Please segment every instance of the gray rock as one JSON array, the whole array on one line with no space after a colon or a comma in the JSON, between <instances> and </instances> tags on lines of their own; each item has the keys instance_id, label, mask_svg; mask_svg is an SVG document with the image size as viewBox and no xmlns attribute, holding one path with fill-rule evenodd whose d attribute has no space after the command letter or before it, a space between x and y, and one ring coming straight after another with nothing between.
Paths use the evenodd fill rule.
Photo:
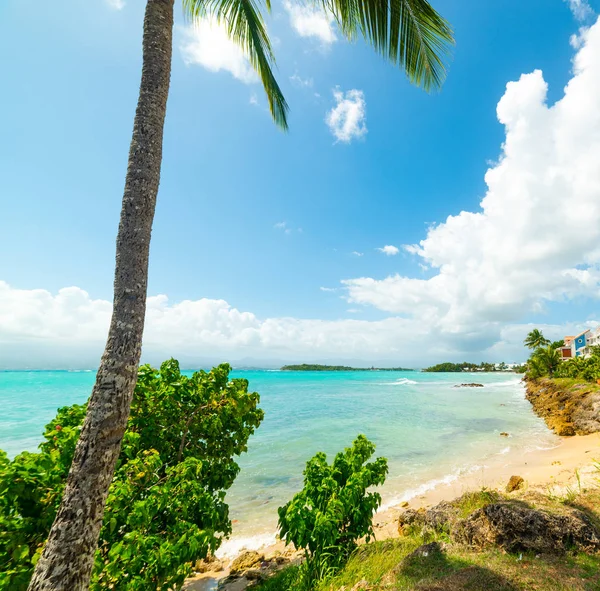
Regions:
<instances>
[{"instance_id":1,"label":"gray rock","mask_svg":"<svg viewBox=\"0 0 600 591\"><path fill-rule=\"evenodd\" d=\"M525 551L532 551L540 553L561 553L573 546L583 551L600 551L600 533L588 517L581 511L574 509L566 509L561 515L534 509L523 503L501 502L490 504L473 512L467 519L458 520L454 525L451 533L453 541L477 548L484 548L493 546L502 548L510 552Z\"/></svg>"}]
</instances>

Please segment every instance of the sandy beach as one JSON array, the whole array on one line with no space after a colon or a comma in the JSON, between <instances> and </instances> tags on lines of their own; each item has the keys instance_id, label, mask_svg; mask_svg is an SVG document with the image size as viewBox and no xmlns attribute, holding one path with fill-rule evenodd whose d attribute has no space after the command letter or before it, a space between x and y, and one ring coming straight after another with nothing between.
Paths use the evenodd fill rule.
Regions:
<instances>
[{"instance_id":1,"label":"sandy beach","mask_svg":"<svg viewBox=\"0 0 600 591\"><path fill-rule=\"evenodd\" d=\"M467 492L485 488L503 491L512 474L524 478L526 488L558 495L564 494L567 488L590 485L599 475L594 462L600 461L600 432L590 435L560 438L559 444L552 449L532 451L524 454L508 453L488 462L478 471L461 476L449 484L443 484L412 500L408 506L415 508L432 506L443 500L449 501ZM396 536L396 518L405 507L395 506L378 513L374 519L377 540Z\"/></svg>"},{"instance_id":2,"label":"sandy beach","mask_svg":"<svg viewBox=\"0 0 600 591\"><path fill-rule=\"evenodd\" d=\"M481 469L459 477L449 484L442 484L405 504L390 507L377 513L373 519L376 539L381 540L397 536L397 517L407 507L416 508L433 506L443 500L449 501L469 491L480 490L484 488L504 491L506 484L512 475L519 475L525 480L524 488L562 496L569 488L587 487L597 483L599 476L598 469L595 464L600 460L600 432L590 435L560 438L558 446L549 449L532 451L527 453L510 452L487 462ZM217 581L228 574L228 569L217 572L208 572L198 575L189 581L185 589L191 591L208 591L216 588ZM284 544L280 542L261 548L265 555L286 550Z\"/></svg>"}]
</instances>

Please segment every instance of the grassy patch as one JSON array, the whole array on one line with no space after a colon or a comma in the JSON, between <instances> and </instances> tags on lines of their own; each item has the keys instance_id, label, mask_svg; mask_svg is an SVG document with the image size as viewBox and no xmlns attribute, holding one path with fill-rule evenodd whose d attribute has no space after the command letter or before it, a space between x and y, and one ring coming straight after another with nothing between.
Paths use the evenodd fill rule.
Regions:
<instances>
[{"instance_id":1,"label":"grassy patch","mask_svg":"<svg viewBox=\"0 0 600 591\"><path fill-rule=\"evenodd\" d=\"M335 577L320 583L314 591L350 591L357 583L364 581L372 591L600 591L600 556L574 552L561 556L552 556L529 554L510 554L498 549L475 551L459 545L446 543L442 552L432 552L427 556L410 556L413 551L424 543L434 540L447 543L448 537L430 531L422 533L413 531L410 535L395 539L363 545L355 551L343 569ZM489 503L500 501L504 497L497 492L484 490L464 495L454 503L462 518ZM259 586L260 591L306 591L301 585L298 567L289 567L272 579ZM599 526L600 489L583 490L570 504L585 512L595 524ZM557 499L538 494L527 496L527 503L541 509L560 510L562 503Z\"/></svg>"},{"instance_id":2,"label":"grassy patch","mask_svg":"<svg viewBox=\"0 0 600 591\"><path fill-rule=\"evenodd\" d=\"M455 501L455 503L458 509L460 518L465 518L476 510L481 508L491 503L498 502L504 498L501 494L496 491L484 489L478 491L468 492L464 494Z\"/></svg>"}]
</instances>

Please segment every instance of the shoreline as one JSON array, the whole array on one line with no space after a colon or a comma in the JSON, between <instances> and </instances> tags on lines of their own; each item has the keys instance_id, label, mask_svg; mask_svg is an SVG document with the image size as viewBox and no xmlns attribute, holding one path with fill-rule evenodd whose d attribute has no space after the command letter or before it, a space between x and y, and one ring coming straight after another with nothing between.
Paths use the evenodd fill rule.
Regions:
<instances>
[{"instance_id":1,"label":"shoreline","mask_svg":"<svg viewBox=\"0 0 600 591\"><path fill-rule=\"evenodd\" d=\"M521 454L517 451L495 458L479 469L459 476L453 482L437 486L405 504L395 505L378 512L374 518L376 535L378 540L397 536L396 525L397 517L408 506L414 509L433 506L442 501L450 501L467 492L486 488L503 492L510 477L514 475L521 476L525 482L525 489L541 491L558 495L563 494L568 487L578 486L578 474L582 486L594 478L597 471L594 462L600 462L600 432L587 435L561 437L558 445L549 449L534 450Z\"/></svg>"},{"instance_id":2,"label":"shoreline","mask_svg":"<svg viewBox=\"0 0 600 591\"><path fill-rule=\"evenodd\" d=\"M398 536L397 525L398 516L408 507L415 509L431 507L442 501L450 501L467 492L487 488L503 492L510 476L519 475L525 480L524 489L559 495L564 494L569 487L584 487L598 477L598 470L594 464L600 461L600 433L560 438L556 447L527 451L517 450L489 459L483 466L456 476L451 482L443 482L408 501L396 503L377 512L373 518L375 539L379 541ZM224 570L204 572L189 579L184 588L188 591L210 591L216 588L218 581L228 575L228 566ZM280 540L275 542L241 547L236 551L238 555L245 550L258 550L266 555L285 551L286 547ZM218 553L226 563L232 560L236 555ZM256 537L257 540L275 539L275 533Z\"/></svg>"}]
</instances>

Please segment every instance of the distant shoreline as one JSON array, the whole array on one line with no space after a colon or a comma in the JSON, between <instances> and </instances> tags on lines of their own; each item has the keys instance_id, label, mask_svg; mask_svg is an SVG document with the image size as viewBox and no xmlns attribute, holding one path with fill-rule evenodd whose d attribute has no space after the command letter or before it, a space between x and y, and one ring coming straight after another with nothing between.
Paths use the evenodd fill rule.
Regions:
<instances>
[{"instance_id":1,"label":"distant shoreline","mask_svg":"<svg viewBox=\"0 0 600 591\"><path fill-rule=\"evenodd\" d=\"M286 365L280 368L283 371L324 371L333 372L356 371L416 371L413 369L399 367L395 368L378 368L374 367L368 368L357 368L346 366L336 366L313 364L301 364L299 365Z\"/></svg>"}]
</instances>

